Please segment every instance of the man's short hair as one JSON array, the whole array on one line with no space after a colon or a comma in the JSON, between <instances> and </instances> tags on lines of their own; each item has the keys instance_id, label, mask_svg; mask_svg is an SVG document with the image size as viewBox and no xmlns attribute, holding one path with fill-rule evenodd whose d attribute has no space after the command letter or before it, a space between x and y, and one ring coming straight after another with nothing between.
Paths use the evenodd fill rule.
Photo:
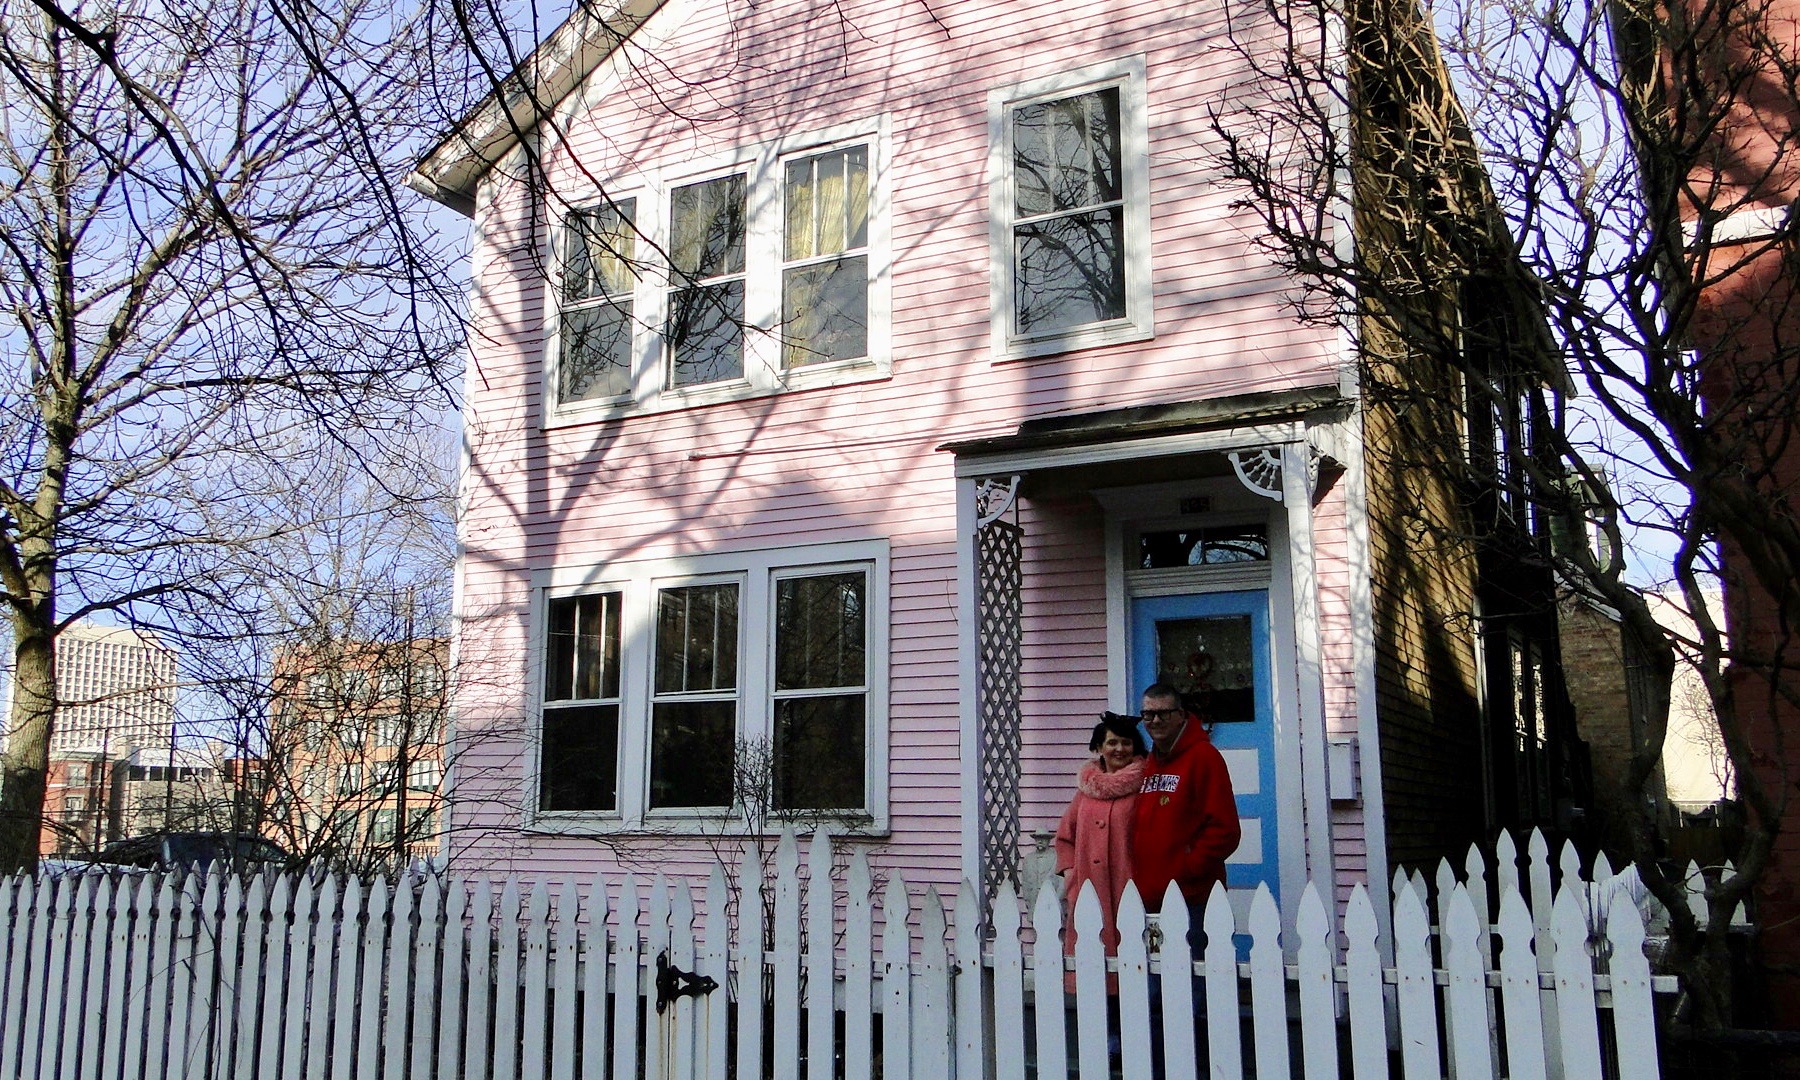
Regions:
<instances>
[{"instance_id":1,"label":"man's short hair","mask_svg":"<svg viewBox=\"0 0 1800 1080\"><path fill-rule=\"evenodd\" d=\"M1160 698L1171 699L1185 709L1186 705L1179 690L1170 684L1159 681L1152 684L1142 692L1142 698Z\"/></svg>"}]
</instances>

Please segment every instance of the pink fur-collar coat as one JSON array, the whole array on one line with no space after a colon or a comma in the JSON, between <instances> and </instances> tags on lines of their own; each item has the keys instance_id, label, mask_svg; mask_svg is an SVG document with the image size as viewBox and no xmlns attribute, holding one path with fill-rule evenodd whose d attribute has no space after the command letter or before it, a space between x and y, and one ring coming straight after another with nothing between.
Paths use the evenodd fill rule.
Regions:
<instances>
[{"instance_id":1,"label":"pink fur-collar coat","mask_svg":"<svg viewBox=\"0 0 1800 1080\"><path fill-rule=\"evenodd\" d=\"M1066 873L1064 894L1068 925L1072 926L1074 906L1083 884L1092 880L1102 911L1107 955L1115 955L1118 938L1115 920L1118 903L1132 872L1130 849L1135 799L1141 784L1144 762L1138 760L1115 772L1104 772L1097 761L1088 763L1079 773L1077 791L1061 819L1055 838L1058 873ZM1072 933L1064 941L1072 942Z\"/></svg>"}]
</instances>

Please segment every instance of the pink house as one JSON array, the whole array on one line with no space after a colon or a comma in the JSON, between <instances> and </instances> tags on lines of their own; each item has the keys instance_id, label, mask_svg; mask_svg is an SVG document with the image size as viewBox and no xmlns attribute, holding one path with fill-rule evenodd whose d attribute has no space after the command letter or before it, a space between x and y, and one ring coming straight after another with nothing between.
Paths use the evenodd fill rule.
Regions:
<instances>
[{"instance_id":1,"label":"pink house","mask_svg":"<svg viewBox=\"0 0 1800 1080\"><path fill-rule=\"evenodd\" d=\"M1355 340L1293 318L1294 283L1255 244L1259 226L1212 163L1220 147L1208 117L1256 91L1227 39L1227 5L763 0L750 4L615 0L574 17L537 49L508 93L484 103L418 167L412 185L471 217L473 231L452 851L465 864L560 879L614 866L695 872L773 821L824 822L915 882L1014 877L1068 800L1096 713L1136 710L1141 688L1162 677L1201 699L1231 767L1246 829L1229 871L1235 898L1266 882L1290 919L1306 879L1383 887L1396 866L1454 851L1496 824L1494 755L1521 744L1515 706L1505 651L1440 612L1470 608L1479 583L1409 547L1381 509L1414 496L1368 449L1401 429L1360 397ZM1229 12L1240 43L1267 30L1244 8Z\"/></svg>"}]
</instances>

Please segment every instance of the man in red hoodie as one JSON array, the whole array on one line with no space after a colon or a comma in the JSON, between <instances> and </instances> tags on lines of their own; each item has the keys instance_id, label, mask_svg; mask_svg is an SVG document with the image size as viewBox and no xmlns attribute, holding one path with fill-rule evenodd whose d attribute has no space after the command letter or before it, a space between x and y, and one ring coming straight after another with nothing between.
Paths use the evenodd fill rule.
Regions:
<instances>
[{"instance_id":1,"label":"man in red hoodie","mask_svg":"<svg viewBox=\"0 0 1800 1080\"><path fill-rule=\"evenodd\" d=\"M1160 911L1167 884L1174 880L1186 900L1197 933L1201 913L1214 883L1225 882L1225 859L1239 846L1240 825L1228 770L1221 753L1212 745L1202 722L1182 704L1177 689L1159 682L1144 690L1141 714L1153 744L1135 806L1132 852L1134 876L1147 910Z\"/></svg>"}]
</instances>

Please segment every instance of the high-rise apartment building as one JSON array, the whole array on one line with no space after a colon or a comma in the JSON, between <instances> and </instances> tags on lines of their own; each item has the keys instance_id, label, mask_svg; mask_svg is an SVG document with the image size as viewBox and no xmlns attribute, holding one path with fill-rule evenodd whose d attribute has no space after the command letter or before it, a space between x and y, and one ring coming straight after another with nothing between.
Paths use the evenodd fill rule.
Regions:
<instances>
[{"instance_id":1,"label":"high-rise apartment building","mask_svg":"<svg viewBox=\"0 0 1800 1080\"><path fill-rule=\"evenodd\" d=\"M131 748L168 747L175 706L176 664L174 652L152 634L123 627L77 624L64 631L57 640L57 694L59 705L49 747L53 757L78 752L123 757Z\"/></svg>"}]
</instances>

